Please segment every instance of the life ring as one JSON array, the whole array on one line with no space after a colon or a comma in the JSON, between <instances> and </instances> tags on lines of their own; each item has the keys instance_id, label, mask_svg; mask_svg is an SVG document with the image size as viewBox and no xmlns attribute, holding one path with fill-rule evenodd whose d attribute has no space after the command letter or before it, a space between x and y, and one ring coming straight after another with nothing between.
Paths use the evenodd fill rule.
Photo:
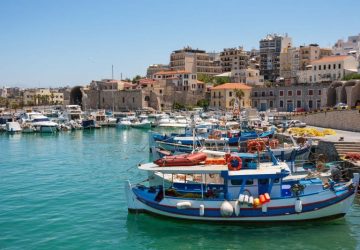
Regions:
<instances>
[{"instance_id":1,"label":"life ring","mask_svg":"<svg viewBox=\"0 0 360 250\"><path fill-rule=\"evenodd\" d=\"M248 152L253 153L255 152L264 150L265 146L265 143L263 141L257 140L252 140L247 143Z\"/></svg>"},{"instance_id":2,"label":"life ring","mask_svg":"<svg viewBox=\"0 0 360 250\"><path fill-rule=\"evenodd\" d=\"M233 171L237 171L241 169L242 167L242 161L240 157L236 156L230 156L228 159L228 170Z\"/></svg>"}]
</instances>

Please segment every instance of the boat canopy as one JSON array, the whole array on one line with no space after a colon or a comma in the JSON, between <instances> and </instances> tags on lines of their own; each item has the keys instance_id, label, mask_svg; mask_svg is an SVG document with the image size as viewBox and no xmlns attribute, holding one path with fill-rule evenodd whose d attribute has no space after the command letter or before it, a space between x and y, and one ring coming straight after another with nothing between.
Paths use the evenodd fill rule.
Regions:
<instances>
[{"instance_id":1,"label":"boat canopy","mask_svg":"<svg viewBox=\"0 0 360 250\"><path fill-rule=\"evenodd\" d=\"M268 163L261 163L257 169L244 169L237 171L228 171L228 165L205 165L185 166L173 167L175 166L169 167L162 167L154 163L148 163L140 165L139 168L141 170L171 174L220 174L223 172L229 172L229 176L242 175L270 175L279 174L285 171L289 171L288 165L284 162L279 163L279 165L274 165L270 162Z\"/></svg>"}]
</instances>

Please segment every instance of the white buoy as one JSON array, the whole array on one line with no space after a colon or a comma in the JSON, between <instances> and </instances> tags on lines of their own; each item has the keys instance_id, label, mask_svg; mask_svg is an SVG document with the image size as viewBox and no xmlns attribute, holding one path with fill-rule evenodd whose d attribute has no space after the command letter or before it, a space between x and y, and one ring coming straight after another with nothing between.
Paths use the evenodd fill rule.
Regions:
<instances>
[{"instance_id":1,"label":"white buoy","mask_svg":"<svg viewBox=\"0 0 360 250\"><path fill-rule=\"evenodd\" d=\"M249 202L249 197L250 196L246 195L244 197L244 202L245 204Z\"/></svg>"},{"instance_id":2,"label":"white buoy","mask_svg":"<svg viewBox=\"0 0 360 250\"><path fill-rule=\"evenodd\" d=\"M233 209L234 211L233 207L230 202L226 201L225 201L221 204L220 211L220 212L223 217L228 217L232 215L233 213Z\"/></svg>"},{"instance_id":3,"label":"white buoy","mask_svg":"<svg viewBox=\"0 0 360 250\"><path fill-rule=\"evenodd\" d=\"M248 205L249 207L253 207L254 202L254 198L251 196L250 196L248 201Z\"/></svg>"},{"instance_id":4,"label":"white buoy","mask_svg":"<svg viewBox=\"0 0 360 250\"><path fill-rule=\"evenodd\" d=\"M178 202L176 205L177 209L186 209L191 207L191 202Z\"/></svg>"},{"instance_id":5,"label":"white buoy","mask_svg":"<svg viewBox=\"0 0 360 250\"><path fill-rule=\"evenodd\" d=\"M295 211L298 213L302 212L302 201L298 198L295 202Z\"/></svg>"},{"instance_id":6,"label":"white buoy","mask_svg":"<svg viewBox=\"0 0 360 250\"><path fill-rule=\"evenodd\" d=\"M203 204L202 203L199 207L199 212L200 216L204 216L205 208Z\"/></svg>"},{"instance_id":7,"label":"white buoy","mask_svg":"<svg viewBox=\"0 0 360 250\"><path fill-rule=\"evenodd\" d=\"M268 203L266 203L262 205L262 212L265 213L267 212L267 208L268 204L267 206Z\"/></svg>"},{"instance_id":8,"label":"white buoy","mask_svg":"<svg viewBox=\"0 0 360 250\"><path fill-rule=\"evenodd\" d=\"M235 215L238 216L240 215L240 209L241 203L238 199L235 203Z\"/></svg>"},{"instance_id":9,"label":"white buoy","mask_svg":"<svg viewBox=\"0 0 360 250\"><path fill-rule=\"evenodd\" d=\"M245 195L241 194L239 195L239 199L238 199L240 203L244 203Z\"/></svg>"}]
</instances>

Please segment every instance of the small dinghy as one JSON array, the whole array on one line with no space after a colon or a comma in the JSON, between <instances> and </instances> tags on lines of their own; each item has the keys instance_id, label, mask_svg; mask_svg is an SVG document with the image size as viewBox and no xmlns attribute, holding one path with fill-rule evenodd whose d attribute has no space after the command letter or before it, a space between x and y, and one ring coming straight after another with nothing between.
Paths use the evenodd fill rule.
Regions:
<instances>
[{"instance_id":1,"label":"small dinghy","mask_svg":"<svg viewBox=\"0 0 360 250\"><path fill-rule=\"evenodd\" d=\"M153 162L156 164L160 166L168 167L169 166L193 166L198 164L206 160L207 156L206 154L201 152L197 152L197 153L188 154L184 154L171 156L166 156L162 158L155 161Z\"/></svg>"}]
</instances>

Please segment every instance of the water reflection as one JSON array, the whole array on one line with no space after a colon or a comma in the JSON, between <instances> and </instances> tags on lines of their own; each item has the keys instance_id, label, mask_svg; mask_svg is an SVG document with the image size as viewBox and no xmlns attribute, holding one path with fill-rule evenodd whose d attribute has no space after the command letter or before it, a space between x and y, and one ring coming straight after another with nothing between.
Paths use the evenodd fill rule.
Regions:
<instances>
[{"instance_id":1,"label":"water reflection","mask_svg":"<svg viewBox=\"0 0 360 250\"><path fill-rule=\"evenodd\" d=\"M126 224L128 241L131 242L136 239L138 244L144 244L145 248L174 248L175 245L182 249L187 248L232 249L270 249L274 248L281 249L351 249L355 249L357 245L357 237L350 231L351 224L344 218L332 221L322 222L302 223L259 225L255 226L247 225L235 225L213 224L172 220L161 217L156 217L145 214L128 214ZM139 237L142 237L142 243L138 242Z\"/></svg>"}]
</instances>

